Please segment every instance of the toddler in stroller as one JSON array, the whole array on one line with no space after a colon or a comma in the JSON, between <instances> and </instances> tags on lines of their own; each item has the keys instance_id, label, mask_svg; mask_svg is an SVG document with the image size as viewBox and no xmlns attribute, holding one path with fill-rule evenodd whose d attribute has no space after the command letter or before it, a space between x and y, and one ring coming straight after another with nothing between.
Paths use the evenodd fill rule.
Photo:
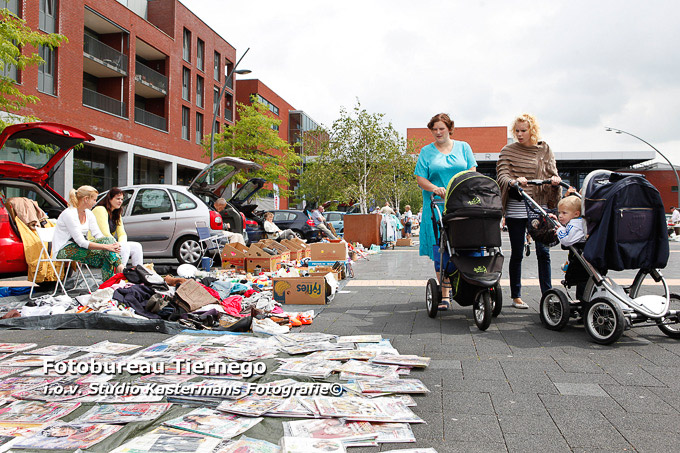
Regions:
<instances>
[{"instance_id":1,"label":"toddler in stroller","mask_svg":"<svg viewBox=\"0 0 680 453\"><path fill-rule=\"evenodd\" d=\"M502 215L500 190L495 180L474 171L463 171L454 176L448 184L445 201L436 201L434 195L431 196L432 218L435 238L439 244L435 246L435 269L438 273L439 279L431 278L428 282L426 290L426 300L428 315L433 318L437 316L439 305L442 299L442 287L439 282L451 282L450 298L462 306L473 306L475 323L481 331L489 327L492 317L500 314L502 303L502 296L499 282L503 263L501 248L500 222ZM442 208L445 203L445 209L442 216Z\"/></svg>"},{"instance_id":2,"label":"toddler in stroller","mask_svg":"<svg viewBox=\"0 0 680 453\"><path fill-rule=\"evenodd\" d=\"M541 322L550 330L562 330L571 318L582 317L586 330L594 341L600 344L610 344L618 340L626 328L656 326L671 338L680 339L680 296L670 293L668 286L659 269L665 267L669 258L668 242L665 236L665 219L663 205L658 191L642 175L613 173L605 170L596 170L587 176L584 183L580 212L584 214L586 242L569 244L570 256L566 277L563 283L565 290L554 288L542 294L540 305ZM621 286L607 276L608 270L621 271L628 269L638 269L631 286ZM574 300L569 296L568 287L577 286L577 296ZM536 202L520 190L526 202L536 207ZM642 285L655 282L652 290L642 290ZM557 227L557 222L543 211L543 215ZM546 181L533 181L540 185Z\"/></svg>"}]
</instances>

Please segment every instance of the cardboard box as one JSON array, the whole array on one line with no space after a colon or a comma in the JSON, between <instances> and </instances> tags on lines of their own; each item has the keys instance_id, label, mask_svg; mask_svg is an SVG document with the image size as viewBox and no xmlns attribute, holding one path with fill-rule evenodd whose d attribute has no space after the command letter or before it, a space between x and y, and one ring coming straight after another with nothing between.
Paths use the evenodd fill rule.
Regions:
<instances>
[{"instance_id":1,"label":"cardboard box","mask_svg":"<svg viewBox=\"0 0 680 453\"><path fill-rule=\"evenodd\" d=\"M234 243L230 244L225 244L220 254L222 263L222 268L226 269L245 270L245 261L248 248L239 243Z\"/></svg>"},{"instance_id":2,"label":"cardboard box","mask_svg":"<svg viewBox=\"0 0 680 453\"><path fill-rule=\"evenodd\" d=\"M331 266L317 266L310 268L309 273L311 275L325 275L329 273L333 275L337 282L342 280L342 271L334 271Z\"/></svg>"},{"instance_id":3,"label":"cardboard box","mask_svg":"<svg viewBox=\"0 0 680 453\"><path fill-rule=\"evenodd\" d=\"M305 247L304 247L293 241L287 239L283 239L280 243L287 248L290 253L290 257L292 261L299 261L305 257Z\"/></svg>"},{"instance_id":4,"label":"cardboard box","mask_svg":"<svg viewBox=\"0 0 680 453\"><path fill-rule=\"evenodd\" d=\"M396 246L413 246L413 242L411 238L398 238L396 242Z\"/></svg>"},{"instance_id":5,"label":"cardboard box","mask_svg":"<svg viewBox=\"0 0 680 453\"><path fill-rule=\"evenodd\" d=\"M259 241L266 247L277 251L280 256L281 254L282 261L290 261L291 255L290 251L287 247L276 241L271 239L267 239Z\"/></svg>"},{"instance_id":6,"label":"cardboard box","mask_svg":"<svg viewBox=\"0 0 680 453\"><path fill-rule=\"evenodd\" d=\"M327 284L324 274L319 276L299 277L277 278L273 279L274 297L274 301L285 304L322 305L327 303Z\"/></svg>"},{"instance_id":7,"label":"cardboard box","mask_svg":"<svg viewBox=\"0 0 680 453\"><path fill-rule=\"evenodd\" d=\"M253 272L259 266L260 269L265 272L273 272L281 268L281 262L283 261L281 255L271 255L266 252L256 245L251 245L245 257L245 267L247 272Z\"/></svg>"},{"instance_id":8,"label":"cardboard box","mask_svg":"<svg viewBox=\"0 0 680 453\"><path fill-rule=\"evenodd\" d=\"M293 238L295 239L291 239L291 241L300 246L304 252L304 254L303 258L307 257L307 258L311 257L311 252L310 245L305 242L299 238Z\"/></svg>"},{"instance_id":9,"label":"cardboard box","mask_svg":"<svg viewBox=\"0 0 680 453\"><path fill-rule=\"evenodd\" d=\"M346 261L348 254L346 242L341 242L339 243L317 243L311 244L311 257L312 261Z\"/></svg>"}]
</instances>

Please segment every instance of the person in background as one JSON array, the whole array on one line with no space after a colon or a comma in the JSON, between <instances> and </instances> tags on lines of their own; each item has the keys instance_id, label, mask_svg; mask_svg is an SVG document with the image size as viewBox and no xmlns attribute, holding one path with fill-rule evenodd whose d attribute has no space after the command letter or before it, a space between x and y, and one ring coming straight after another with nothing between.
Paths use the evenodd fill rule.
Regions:
<instances>
[{"instance_id":1,"label":"person in background","mask_svg":"<svg viewBox=\"0 0 680 453\"><path fill-rule=\"evenodd\" d=\"M503 208L511 244L511 256L509 266L509 277L513 307L520 309L528 308L521 298L521 265L525 249L525 242L527 227L527 211L523 200L513 185L517 183L539 204L545 208L554 208L561 197L560 178L558 174L554 155L546 142L539 140L539 127L536 118L529 114L522 114L515 119L512 129L517 142L507 145L501 150L497 165L497 181L501 189ZM535 240L535 247L538 264L539 282L542 294L551 288L550 252L547 246ZM535 186L528 186L528 179L551 179L551 185Z\"/></svg>"},{"instance_id":2,"label":"person in background","mask_svg":"<svg viewBox=\"0 0 680 453\"><path fill-rule=\"evenodd\" d=\"M673 226L675 236L671 239L675 241L680 241L680 209L673 207L671 207L671 217L670 221Z\"/></svg>"},{"instance_id":3,"label":"person in background","mask_svg":"<svg viewBox=\"0 0 680 453\"><path fill-rule=\"evenodd\" d=\"M229 223L227 222L228 218L226 213L227 201L223 198L218 198L213 204L215 209L221 216L223 220L223 235L227 242L232 243L237 242L245 246L245 240L242 234L229 231L231 227Z\"/></svg>"},{"instance_id":4,"label":"person in background","mask_svg":"<svg viewBox=\"0 0 680 453\"><path fill-rule=\"evenodd\" d=\"M100 230L105 237L112 237L117 240L121 247L121 263L124 268L130 259L132 265L135 266L143 264L143 249L140 243L127 240L127 235L124 228L122 220L122 206L124 199L124 193L120 188L114 187L104 196L92 211L97 221L98 226Z\"/></svg>"},{"instance_id":5,"label":"person in background","mask_svg":"<svg viewBox=\"0 0 680 453\"><path fill-rule=\"evenodd\" d=\"M120 255L121 247L113 237L105 237L100 230L91 209L95 204L98 193L96 189L86 185L70 191L69 196L69 207L63 211L57 220L52 245L52 253L59 259L68 259L81 262L93 267L101 268L103 281L107 280L117 273L122 272L123 268ZM88 234L94 237L93 241L87 240Z\"/></svg>"},{"instance_id":6,"label":"person in background","mask_svg":"<svg viewBox=\"0 0 680 453\"><path fill-rule=\"evenodd\" d=\"M273 222L274 214L271 212L266 212L264 215L264 225L263 225L265 233L269 236L276 240L285 239L293 239L297 236L294 231L290 229L282 230Z\"/></svg>"},{"instance_id":7,"label":"person in background","mask_svg":"<svg viewBox=\"0 0 680 453\"><path fill-rule=\"evenodd\" d=\"M423 200L422 218L420 232L420 247L419 252L421 256L428 256L433 262L435 258L434 246L436 245L432 221L432 214L430 197L432 193L441 199L445 199L447 183L458 173L467 170L475 171L477 163L471 148L468 143L451 139L454 128L454 123L447 113L441 113L432 117L427 125L433 136L434 142L423 147L420 152L414 172L418 184L422 190ZM448 282L440 282L443 288L441 311L449 308L450 287Z\"/></svg>"},{"instance_id":8,"label":"person in background","mask_svg":"<svg viewBox=\"0 0 680 453\"><path fill-rule=\"evenodd\" d=\"M323 215L324 210L325 210L323 206L318 206L318 208L313 210L311 214L311 218L315 225L315 227L322 231L328 238L332 240L336 240L337 238L335 235L328 227L325 223L327 221Z\"/></svg>"},{"instance_id":9,"label":"person in background","mask_svg":"<svg viewBox=\"0 0 680 453\"><path fill-rule=\"evenodd\" d=\"M391 207L389 202L386 202L384 206L380 209L379 213L383 215L389 214L394 216L395 212Z\"/></svg>"},{"instance_id":10,"label":"person in background","mask_svg":"<svg viewBox=\"0 0 680 453\"><path fill-rule=\"evenodd\" d=\"M405 237L407 238L411 238L412 232L411 234L412 226L413 214L412 214L410 205L406 205L405 207L405 211L402 217L404 221L404 229Z\"/></svg>"}]
</instances>

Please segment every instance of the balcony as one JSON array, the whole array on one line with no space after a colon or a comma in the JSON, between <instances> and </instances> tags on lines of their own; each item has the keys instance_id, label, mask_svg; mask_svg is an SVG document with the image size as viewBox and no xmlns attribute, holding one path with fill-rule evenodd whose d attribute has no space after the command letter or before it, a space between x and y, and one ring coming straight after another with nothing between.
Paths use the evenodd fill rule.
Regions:
<instances>
[{"instance_id":1,"label":"balcony","mask_svg":"<svg viewBox=\"0 0 680 453\"><path fill-rule=\"evenodd\" d=\"M162 74L137 61L135 67L135 92L136 94L146 98L157 98L167 95L168 82L168 78Z\"/></svg>"},{"instance_id":2,"label":"balcony","mask_svg":"<svg viewBox=\"0 0 680 453\"><path fill-rule=\"evenodd\" d=\"M107 96L92 90L83 87L83 105L117 116L124 118L128 118L126 103Z\"/></svg>"},{"instance_id":3,"label":"balcony","mask_svg":"<svg viewBox=\"0 0 680 453\"><path fill-rule=\"evenodd\" d=\"M167 132L167 122L165 118L154 114L142 109L135 107L135 122L141 124L142 124L161 131Z\"/></svg>"},{"instance_id":4,"label":"balcony","mask_svg":"<svg viewBox=\"0 0 680 453\"><path fill-rule=\"evenodd\" d=\"M107 45L93 37L88 35L84 35L84 70L86 72L100 78L127 76L128 72L128 56Z\"/></svg>"}]
</instances>

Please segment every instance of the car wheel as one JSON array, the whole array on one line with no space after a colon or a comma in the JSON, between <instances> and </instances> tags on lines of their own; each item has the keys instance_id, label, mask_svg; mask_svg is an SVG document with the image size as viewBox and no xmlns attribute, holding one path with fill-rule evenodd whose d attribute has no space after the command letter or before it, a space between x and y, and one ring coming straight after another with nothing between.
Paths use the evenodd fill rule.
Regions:
<instances>
[{"instance_id":1,"label":"car wheel","mask_svg":"<svg viewBox=\"0 0 680 453\"><path fill-rule=\"evenodd\" d=\"M179 239L175 247L174 255L180 264L188 264L197 265L201 257L201 249L196 237L190 236L186 236Z\"/></svg>"}]
</instances>

